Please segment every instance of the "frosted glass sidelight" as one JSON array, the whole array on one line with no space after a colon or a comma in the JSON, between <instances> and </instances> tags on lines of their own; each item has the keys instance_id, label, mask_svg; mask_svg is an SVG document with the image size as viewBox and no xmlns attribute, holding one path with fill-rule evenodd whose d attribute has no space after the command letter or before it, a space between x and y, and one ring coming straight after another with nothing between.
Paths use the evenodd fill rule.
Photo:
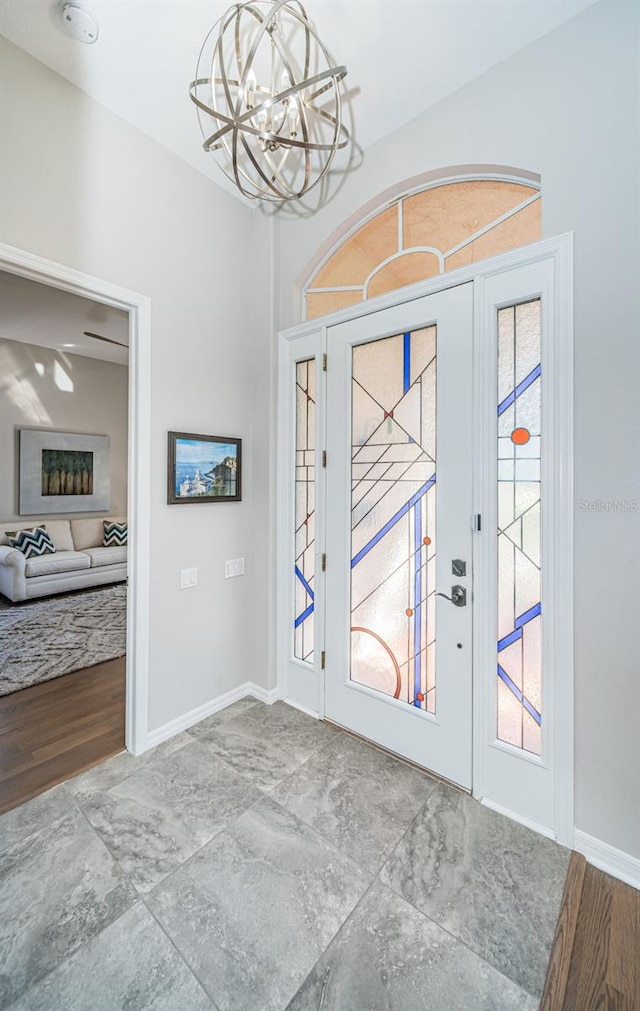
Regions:
<instances>
[{"instance_id":1,"label":"frosted glass sidelight","mask_svg":"<svg viewBox=\"0 0 640 1011\"><path fill-rule=\"evenodd\" d=\"M436 380L436 326L429 327L355 346L352 353L352 414L351 631L351 680L434 714L436 709L435 636Z\"/></svg>"},{"instance_id":2,"label":"frosted glass sidelight","mask_svg":"<svg viewBox=\"0 0 640 1011\"><path fill-rule=\"evenodd\" d=\"M541 553L540 464L542 439L541 426L541 326L540 299L498 310L498 526L497 739L540 756L542 720L541 605Z\"/></svg>"},{"instance_id":3,"label":"frosted glass sidelight","mask_svg":"<svg viewBox=\"0 0 640 1011\"><path fill-rule=\"evenodd\" d=\"M314 643L315 519L315 416L316 394L315 388L316 364L314 358L295 364L296 392L295 429L296 450L295 455L295 555L294 578L294 656L298 659L313 663L314 655Z\"/></svg>"}]
</instances>

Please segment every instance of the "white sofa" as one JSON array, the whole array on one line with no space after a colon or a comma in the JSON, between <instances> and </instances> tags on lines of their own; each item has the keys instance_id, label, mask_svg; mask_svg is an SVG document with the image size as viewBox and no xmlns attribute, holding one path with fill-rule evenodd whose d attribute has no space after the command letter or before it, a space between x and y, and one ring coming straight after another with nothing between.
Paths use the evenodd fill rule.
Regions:
<instances>
[{"instance_id":1,"label":"white sofa","mask_svg":"<svg viewBox=\"0 0 640 1011\"><path fill-rule=\"evenodd\" d=\"M124 581L127 577L127 546L103 546L103 521L127 522L121 517L101 517L68 520L56 519L33 519L26 521L0 521L0 593L14 601L21 601L76 589ZM56 550L55 553L27 559L22 552L12 547L6 536L6 531L13 531L45 525Z\"/></svg>"}]
</instances>

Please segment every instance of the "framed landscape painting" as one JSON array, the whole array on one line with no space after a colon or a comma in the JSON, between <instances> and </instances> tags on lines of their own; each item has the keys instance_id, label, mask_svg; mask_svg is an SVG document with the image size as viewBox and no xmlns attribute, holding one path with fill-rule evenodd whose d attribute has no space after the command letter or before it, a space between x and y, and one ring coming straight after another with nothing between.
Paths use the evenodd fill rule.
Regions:
<instances>
[{"instance_id":1,"label":"framed landscape painting","mask_svg":"<svg viewBox=\"0 0 640 1011\"><path fill-rule=\"evenodd\" d=\"M110 509L110 437L103 435L89 435L22 428L19 432L19 515L28 515L99 511Z\"/></svg>"},{"instance_id":2,"label":"framed landscape painting","mask_svg":"<svg viewBox=\"0 0 640 1011\"><path fill-rule=\"evenodd\" d=\"M204 502L223 502L241 501L241 440L235 438L168 432L168 504Z\"/></svg>"}]
</instances>

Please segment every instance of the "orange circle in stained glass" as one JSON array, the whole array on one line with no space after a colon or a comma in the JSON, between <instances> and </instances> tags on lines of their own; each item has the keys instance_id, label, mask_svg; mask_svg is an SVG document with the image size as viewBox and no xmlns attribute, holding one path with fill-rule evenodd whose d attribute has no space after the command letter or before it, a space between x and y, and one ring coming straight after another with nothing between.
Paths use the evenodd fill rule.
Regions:
<instances>
[{"instance_id":1,"label":"orange circle in stained glass","mask_svg":"<svg viewBox=\"0 0 640 1011\"><path fill-rule=\"evenodd\" d=\"M511 440L516 445L525 445L531 438L529 430L523 427L521 427L513 430L511 434Z\"/></svg>"},{"instance_id":2,"label":"orange circle in stained glass","mask_svg":"<svg viewBox=\"0 0 640 1011\"><path fill-rule=\"evenodd\" d=\"M423 543L426 545L432 544L431 543L431 538L427 536L426 535L423 539Z\"/></svg>"},{"instance_id":3,"label":"orange circle in stained glass","mask_svg":"<svg viewBox=\"0 0 640 1011\"><path fill-rule=\"evenodd\" d=\"M414 613L412 608L407 608L405 614L409 617L413 616L413 612Z\"/></svg>"},{"instance_id":4,"label":"orange circle in stained glass","mask_svg":"<svg viewBox=\"0 0 640 1011\"><path fill-rule=\"evenodd\" d=\"M424 701L424 694L420 692L416 695L417 700L421 702Z\"/></svg>"}]
</instances>

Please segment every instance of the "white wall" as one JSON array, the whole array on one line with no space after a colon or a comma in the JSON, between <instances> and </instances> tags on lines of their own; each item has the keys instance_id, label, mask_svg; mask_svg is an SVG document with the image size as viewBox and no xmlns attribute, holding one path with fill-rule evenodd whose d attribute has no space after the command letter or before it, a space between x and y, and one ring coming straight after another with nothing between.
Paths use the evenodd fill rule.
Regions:
<instances>
[{"instance_id":1,"label":"white wall","mask_svg":"<svg viewBox=\"0 0 640 1011\"><path fill-rule=\"evenodd\" d=\"M251 283L246 268L251 242L251 212L176 157L3 39L0 55L6 97L2 111L2 181L0 217L5 242L152 297L151 655L149 725L154 729L262 672L256 668L257 645L251 624L254 577L251 518L253 509L251 306ZM166 446L168 429L243 437L244 441L243 503L166 506ZM224 558L246 556L246 577L224 581ZM178 590L178 569L198 565L200 585L187 591ZM194 144L199 142L194 120Z\"/></svg>"},{"instance_id":2,"label":"white wall","mask_svg":"<svg viewBox=\"0 0 640 1011\"><path fill-rule=\"evenodd\" d=\"M294 286L316 252L356 211L385 190L414 175L455 165L502 165L541 173L543 193L543 236L575 231L576 540L575 544L576 662L576 824L581 830L640 858L640 513L581 511L578 502L640 501L638 454L640 372L638 306L639 277L638 158L638 5L609 0L592 7L429 110L366 152L363 168L353 175L333 202L311 220L279 222L280 328L297 321L299 303Z\"/></svg>"},{"instance_id":3,"label":"white wall","mask_svg":"<svg viewBox=\"0 0 640 1011\"><path fill-rule=\"evenodd\" d=\"M4 519L22 519L18 512L18 429L23 428L44 428L59 431L110 436L110 475L111 505L104 515L127 515L128 391L128 370L126 366L0 338L0 516ZM62 369L73 385L73 391L62 388L56 381L55 366Z\"/></svg>"}]
</instances>

